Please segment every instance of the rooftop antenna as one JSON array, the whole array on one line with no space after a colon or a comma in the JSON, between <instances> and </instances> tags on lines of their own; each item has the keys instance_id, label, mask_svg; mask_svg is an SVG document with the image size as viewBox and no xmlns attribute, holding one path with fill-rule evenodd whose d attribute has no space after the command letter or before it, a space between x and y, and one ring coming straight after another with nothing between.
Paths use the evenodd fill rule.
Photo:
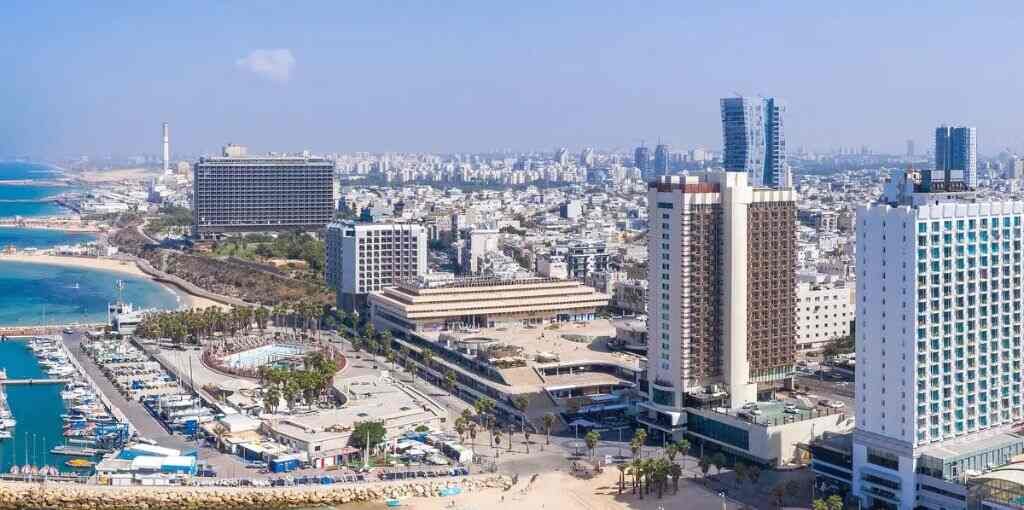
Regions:
<instances>
[{"instance_id":1,"label":"rooftop antenna","mask_svg":"<svg viewBox=\"0 0 1024 510\"><path fill-rule=\"evenodd\" d=\"M118 279L115 283L115 288L118 293L118 304L123 303L123 291L125 288L125 284L124 280Z\"/></svg>"}]
</instances>

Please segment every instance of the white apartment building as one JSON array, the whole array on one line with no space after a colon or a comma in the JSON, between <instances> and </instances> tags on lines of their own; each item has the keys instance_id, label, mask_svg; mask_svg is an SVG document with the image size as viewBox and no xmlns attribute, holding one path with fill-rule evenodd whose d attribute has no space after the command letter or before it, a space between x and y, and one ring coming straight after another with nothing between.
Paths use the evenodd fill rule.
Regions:
<instances>
[{"instance_id":1,"label":"white apartment building","mask_svg":"<svg viewBox=\"0 0 1024 510\"><path fill-rule=\"evenodd\" d=\"M860 498L862 508L929 509L965 508L963 480L1003 464L1024 448L1024 438L1009 432L1024 418L1024 404L1021 400L1022 355L1021 336L1022 245L1024 202L977 202L962 184L921 186L921 174L908 172L893 179L879 203L861 208L857 212L856 419L852 453L852 493Z\"/></svg>"},{"instance_id":2,"label":"white apartment building","mask_svg":"<svg viewBox=\"0 0 1024 510\"><path fill-rule=\"evenodd\" d=\"M804 353L820 350L831 340L849 335L854 316L855 302L855 287L843 283L823 284L808 282L802 282L796 288L796 334L797 352Z\"/></svg>"},{"instance_id":3,"label":"white apartment building","mask_svg":"<svg viewBox=\"0 0 1024 510\"><path fill-rule=\"evenodd\" d=\"M373 224L346 222L335 222L328 225L326 239L326 282L337 291L337 303L340 308L351 311L365 307L368 294L396 284L398 280L423 276L427 271L427 233L423 226L412 224Z\"/></svg>"}]
</instances>

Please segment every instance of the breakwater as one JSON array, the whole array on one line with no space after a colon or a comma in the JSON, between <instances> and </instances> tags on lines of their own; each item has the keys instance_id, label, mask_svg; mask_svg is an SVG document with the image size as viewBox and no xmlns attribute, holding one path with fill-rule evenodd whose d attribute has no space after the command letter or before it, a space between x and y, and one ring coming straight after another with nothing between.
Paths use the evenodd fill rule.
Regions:
<instances>
[{"instance_id":1,"label":"breakwater","mask_svg":"<svg viewBox=\"0 0 1024 510\"><path fill-rule=\"evenodd\" d=\"M510 488L512 483L511 477L500 475L480 475L463 479L456 483L449 481L379 483L360 485L331 485L279 488L251 488L152 486L146 487L138 486L118 487L63 483L0 482L0 510L43 509L86 510L133 510L143 508L153 510L222 510L307 508L383 501L394 498L442 496L442 492L454 485L467 492L491 488Z\"/></svg>"}]
</instances>

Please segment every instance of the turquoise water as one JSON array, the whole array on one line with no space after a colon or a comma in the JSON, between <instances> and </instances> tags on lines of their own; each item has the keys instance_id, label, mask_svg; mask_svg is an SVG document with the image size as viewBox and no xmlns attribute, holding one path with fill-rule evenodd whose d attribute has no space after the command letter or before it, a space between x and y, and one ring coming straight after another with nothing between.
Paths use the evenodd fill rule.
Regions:
<instances>
[{"instance_id":1,"label":"turquoise water","mask_svg":"<svg viewBox=\"0 0 1024 510\"><path fill-rule=\"evenodd\" d=\"M0 218L19 216L45 216L65 214L66 210L52 203L40 201L45 198L53 196L68 190L68 188L45 186L19 185L7 185L2 182L6 180L46 179L55 177L57 173L52 169L43 165L26 163L0 162Z\"/></svg>"},{"instance_id":2,"label":"turquoise water","mask_svg":"<svg viewBox=\"0 0 1024 510\"><path fill-rule=\"evenodd\" d=\"M116 300L115 282L120 279L125 281L124 300L143 308L174 309L178 307L178 297L168 289L148 279L107 271L30 263L2 261L0 265L0 325L9 326L107 322L106 312L108 303Z\"/></svg>"},{"instance_id":3,"label":"turquoise water","mask_svg":"<svg viewBox=\"0 0 1024 510\"><path fill-rule=\"evenodd\" d=\"M23 465L28 457L29 463L37 466L52 465L63 471L70 471L62 463L68 459L48 454L49 450L55 446L63 443L61 415L64 411L59 385L19 385L6 387L6 391L13 416L17 422L12 439L0 440L0 472L7 473L12 464ZM26 343L19 340L0 341L0 368L5 368L9 378L35 378L46 377Z\"/></svg>"},{"instance_id":4,"label":"turquoise water","mask_svg":"<svg viewBox=\"0 0 1024 510\"><path fill-rule=\"evenodd\" d=\"M254 369L264 365L268 365L284 359L305 354L309 350L303 347L273 344L271 344L225 356L223 361L227 366L238 369Z\"/></svg>"},{"instance_id":5,"label":"turquoise water","mask_svg":"<svg viewBox=\"0 0 1024 510\"><path fill-rule=\"evenodd\" d=\"M48 248L60 245L71 245L96 241L96 235L85 233L69 233L55 230L0 227L0 248L5 248L9 246L13 246L19 249L30 248Z\"/></svg>"}]
</instances>

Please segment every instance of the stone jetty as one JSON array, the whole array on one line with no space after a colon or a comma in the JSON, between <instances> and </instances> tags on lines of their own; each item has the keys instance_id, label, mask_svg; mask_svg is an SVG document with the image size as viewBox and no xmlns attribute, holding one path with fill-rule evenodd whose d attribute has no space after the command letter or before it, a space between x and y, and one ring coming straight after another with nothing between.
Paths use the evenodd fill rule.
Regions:
<instances>
[{"instance_id":1,"label":"stone jetty","mask_svg":"<svg viewBox=\"0 0 1024 510\"><path fill-rule=\"evenodd\" d=\"M333 485L264 488L246 487L233 488L223 487L139 486L119 487L62 483L33 483L0 481L0 510L43 509L84 510L212 510L285 509L343 505L349 503L382 501L393 498L440 496L445 488L456 486L467 492L491 488L510 488L512 483L511 477L500 475L478 475L457 480L415 481L350 485L343 484Z\"/></svg>"}]
</instances>

